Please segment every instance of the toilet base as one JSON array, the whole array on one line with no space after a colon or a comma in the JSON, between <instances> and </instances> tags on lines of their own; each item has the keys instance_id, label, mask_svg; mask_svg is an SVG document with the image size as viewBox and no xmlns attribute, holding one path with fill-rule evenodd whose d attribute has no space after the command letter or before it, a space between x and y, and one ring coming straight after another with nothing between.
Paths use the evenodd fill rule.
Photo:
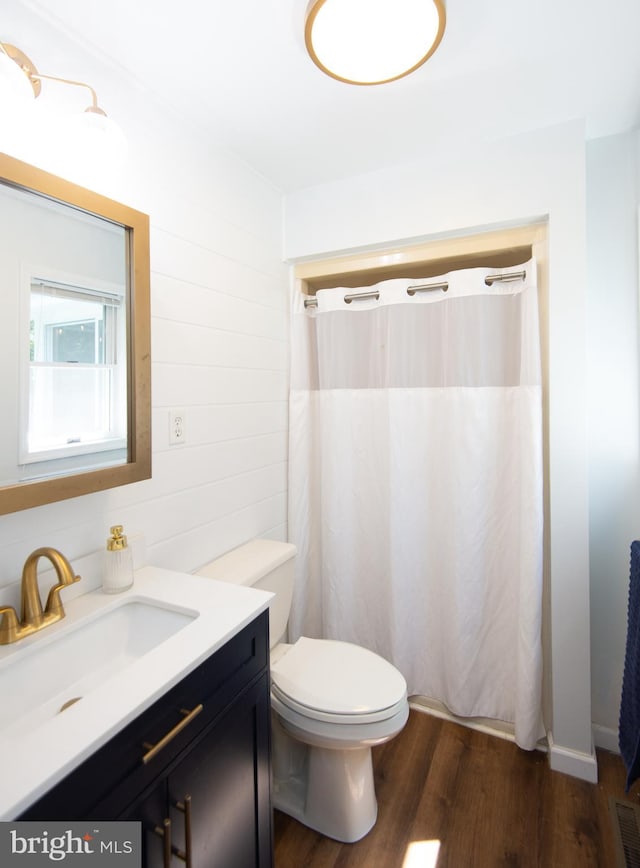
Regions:
<instances>
[{"instance_id":1,"label":"toilet base","mask_svg":"<svg viewBox=\"0 0 640 868\"><path fill-rule=\"evenodd\" d=\"M273 803L275 808L291 816L306 826L328 837L344 843L352 843L364 837L376 823L377 807L374 786L371 747L364 747L346 750L321 748L302 744L287 734L276 717L273 722L273 758L274 774Z\"/></svg>"}]
</instances>

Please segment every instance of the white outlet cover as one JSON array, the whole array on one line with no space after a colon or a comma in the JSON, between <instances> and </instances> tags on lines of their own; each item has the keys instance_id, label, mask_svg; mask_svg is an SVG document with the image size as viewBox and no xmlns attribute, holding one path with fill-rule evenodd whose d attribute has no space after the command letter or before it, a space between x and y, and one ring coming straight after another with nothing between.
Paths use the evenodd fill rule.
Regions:
<instances>
[{"instance_id":1,"label":"white outlet cover","mask_svg":"<svg viewBox=\"0 0 640 868\"><path fill-rule=\"evenodd\" d=\"M169 441L170 445L180 444L185 442L186 438L185 415L183 410L179 409L173 409L169 411Z\"/></svg>"}]
</instances>

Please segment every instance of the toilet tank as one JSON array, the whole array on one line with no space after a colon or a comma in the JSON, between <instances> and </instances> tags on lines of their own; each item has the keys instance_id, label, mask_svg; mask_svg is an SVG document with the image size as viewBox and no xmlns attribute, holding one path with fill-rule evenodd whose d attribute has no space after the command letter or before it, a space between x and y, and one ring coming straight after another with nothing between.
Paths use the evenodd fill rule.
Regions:
<instances>
[{"instance_id":1,"label":"toilet tank","mask_svg":"<svg viewBox=\"0 0 640 868\"><path fill-rule=\"evenodd\" d=\"M270 647L286 640L286 632L293 594L294 580L294 558L297 550L295 545L267 539L255 539L213 560L195 571L196 575L253 587L271 592L275 595L269 603Z\"/></svg>"}]
</instances>

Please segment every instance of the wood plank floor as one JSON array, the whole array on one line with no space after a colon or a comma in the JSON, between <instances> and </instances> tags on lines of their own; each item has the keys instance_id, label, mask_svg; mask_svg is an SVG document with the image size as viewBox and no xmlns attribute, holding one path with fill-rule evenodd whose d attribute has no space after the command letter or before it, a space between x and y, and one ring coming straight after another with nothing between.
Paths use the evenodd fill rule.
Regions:
<instances>
[{"instance_id":1,"label":"wood plank floor","mask_svg":"<svg viewBox=\"0 0 640 868\"><path fill-rule=\"evenodd\" d=\"M638 803L640 788L637 783L628 795L624 792L625 773L620 756L598 751L599 783L595 786L549 769L545 753L523 751L510 742L413 710L405 729L395 739L373 750L379 819L371 832L356 844L341 844L321 836L278 811L275 818L275 868L403 868L408 846L415 841L440 841L437 863L427 860L414 863L423 868L549 868L615 868L614 843L608 803L609 794Z\"/></svg>"}]
</instances>

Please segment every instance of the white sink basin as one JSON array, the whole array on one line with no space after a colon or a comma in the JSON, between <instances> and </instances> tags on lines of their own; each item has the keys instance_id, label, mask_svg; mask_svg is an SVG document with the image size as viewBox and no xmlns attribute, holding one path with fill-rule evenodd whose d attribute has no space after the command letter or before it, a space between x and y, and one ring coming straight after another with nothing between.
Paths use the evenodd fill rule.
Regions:
<instances>
[{"instance_id":1,"label":"white sink basin","mask_svg":"<svg viewBox=\"0 0 640 868\"><path fill-rule=\"evenodd\" d=\"M83 620L56 635L47 635L47 627L38 636L39 640L3 661L0 667L0 735L9 736L34 730L67 707L122 671L193 621L197 613L160 606L145 600L132 599Z\"/></svg>"}]
</instances>

